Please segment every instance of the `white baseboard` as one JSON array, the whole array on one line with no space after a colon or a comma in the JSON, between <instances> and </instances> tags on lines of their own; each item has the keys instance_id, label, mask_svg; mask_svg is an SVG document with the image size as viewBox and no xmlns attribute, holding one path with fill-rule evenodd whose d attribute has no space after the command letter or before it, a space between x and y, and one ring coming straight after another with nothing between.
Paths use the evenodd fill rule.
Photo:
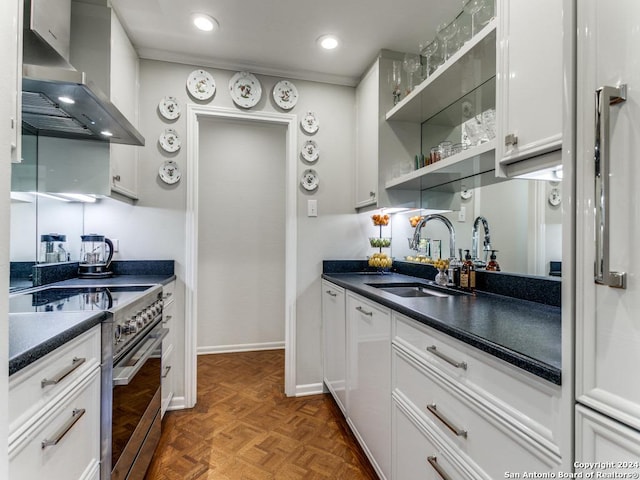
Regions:
<instances>
[{"instance_id":1,"label":"white baseboard","mask_svg":"<svg viewBox=\"0 0 640 480\"><path fill-rule=\"evenodd\" d=\"M296 385L295 396L298 397L311 395L315 395L324 393L323 388L323 382L318 383L302 385Z\"/></svg>"},{"instance_id":2,"label":"white baseboard","mask_svg":"<svg viewBox=\"0 0 640 480\"><path fill-rule=\"evenodd\" d=\"M186 408L186 404L184 396L179 397L173 396L167 408L168 411L181 410Z\"/></svg>"},{"instance_id":3,"label":"white baseboard","mask_svg":"<svg viewBox=\"0 0 640 480\"><path fill-rule=\"evenodd\" d=\"M279 342L270 342L250 344L225 345L221 346L209 346L197 347L197 355L215 354L222 353L230 353L254 351L285 349L285 344L284 340Z\"/></svg>"}]
</instances>

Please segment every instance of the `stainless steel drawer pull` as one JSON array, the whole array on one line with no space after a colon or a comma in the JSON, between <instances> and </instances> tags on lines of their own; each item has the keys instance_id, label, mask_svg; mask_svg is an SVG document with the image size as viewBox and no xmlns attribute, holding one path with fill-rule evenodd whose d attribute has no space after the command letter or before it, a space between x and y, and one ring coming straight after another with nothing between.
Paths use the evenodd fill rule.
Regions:
<instances>
[{"instance_id":1,"label":"stainless steel drawer pull","mask_svg":"<svg viewBox=\"0 0 640 480\"><path fill-rule=\"evenodd\" d=\"M626 272L610 271L610 175L610 106L621 104L626 100L627 86L623 84L619 87L604 86L596 90L595 106L596 111L594 158L595 164L594 193L595 213L595 272L594 279L596 283L616 288L626 288Z\"/></svg>"},{"instance_id":2,"label":"stainless steel drawer pull","mask_svg":"<svg viewBox=\"0 0 640 480\"><path fill-rule=\"evenodd\" d=\"M162 298L166 299L172 296L174 294L171 292L169 292Z\"/></svg>"},{"instance_id":3,"label":"stainless steel drawer pull","mask_svg":"<svg viewBox=\"0 0 640 480\"><path fill-rule=\"evenodd\" d=\"M41 382L41 388L45 388L46 386L58 384L62 380L71 373L83 364L86 360L86 358L81 358L73 357L72 364L61 371L52 378L50 379L45 378Z\"/></svg>"},{"instance_id":4,"label":"stainless steel drawer pull","mask_svg":"<svg viewBox=\"0 0 640 480\"><path fill-rule=\"evenodd\" d=\"M426 406L429 412L430 412L457 436L461 436L467 439L467 431L454 426L442 413L438 411L435 403Z\"/></svg>"},{"instance_id":5,"label":"stainless steel drawer pull","mask_svg":"<svg viewBox=\"0 0 640 480\"><path fill-rule=\"evenodd\" d=\"M437 461L437 457L435 456L429 456L427 459L429 463L436 471L440 477L444 480L452 480L450 476L446 473L438 463Z\"/></svg>"},{"instance_id":6,"label":"stainless steel drawer pull","mask_svg":"<svg viewBox=\"0 0 640 480\"><path fill-rule=\"evenodd\" d=\"M167 323L172 319L172 315L166 315L163 319L162 323L163 325Z\"/></svg>"},{"instance_id":7,"label":"stainless steel drawer pull","mask_svg":"<svg viewBox=\"0 0 640 480\"><path fill-rule=\"evenodd\" d=\"M338 295L330 290L327 290L326 293L332 297L336 297Z\"/></svg>"},{"instance_id":8,"label":"stainless steel drawer pull","mask_svg":"<svg viewBox=\"0 0 640 480\"><path fill-rule=\"evenodd\" d=\"M361 306L357 306L359 307L356 307L356 310L365 315L369 316L373 316L373 312L364 310Z\"/></svg>"},{"instance_id":9,"label":"stainless steel drawer pull","mask_svg":"<svg viewBox=\"0 0 640 480\"><path fill-rule=\"evenodd\" d=\"M171 365L165 367L165 372L162 376L161 378L166 378L168 375L172 367Z\"/></svg>"},{"instance_id":10,"label":"stainless steel drawer pull","mask_svg":"<svg viewBox=\"0 0 640 480\"><path fill-rule=\"evenodd\" d=\"M74 409L72 413L72 418L67 421L54 435L54 438L50 440L46 439L41 442L41 448L44 449L47 447L57 445L62 439L80 419L84 415L86 411L83 407L82 409Z\"/></svg>"},{"instance_id":11,"label":"stainless steel drawer pull","mask_svg":"<svg viewBox=\"0 0 640 480\"><path fill-rule=\"evenodd\" d=\"M450 364L457 368L461 368L465 370L467 369L467 363L463 361L464 362L458 362L454 360L448 356L438 351L435 345L433 345L426 348L426 350L440 358Z\"/></svg>"}]
</instances>

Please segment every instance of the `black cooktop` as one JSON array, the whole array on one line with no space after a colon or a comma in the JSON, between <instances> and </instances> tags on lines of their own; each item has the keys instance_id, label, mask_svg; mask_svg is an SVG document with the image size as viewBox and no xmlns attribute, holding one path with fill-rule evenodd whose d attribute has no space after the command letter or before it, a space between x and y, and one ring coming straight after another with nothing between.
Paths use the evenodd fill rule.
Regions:
<instances>
[{"instance_id":1,"label":"black cooktop","mask_svg":"<svg viewBox=\"0 0 640 480\"><path fill-rule=\"evenodd\" d=\"M9 313L38 312L81 311L92 311L113 310L137 297L152 286L114 286L112 287L51 287L29 293L19 294L10 297Z\"/></svg>"}]
</instances>

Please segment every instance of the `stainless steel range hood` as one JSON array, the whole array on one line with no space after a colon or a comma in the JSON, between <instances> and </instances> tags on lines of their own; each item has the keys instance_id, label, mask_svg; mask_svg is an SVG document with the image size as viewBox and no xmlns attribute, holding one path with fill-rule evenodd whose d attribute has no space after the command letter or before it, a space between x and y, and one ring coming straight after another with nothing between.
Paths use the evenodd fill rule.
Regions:
<instances>
[{"instance_id":1,"label":"stainless steel range hood","mask_svg":"<svg viewBox=\"0 0 640 480\"><path fill-rule=\"evenodd\" d=\"M145 142L144 138L126 118L92 82L86 78L86 74L74 70L55 67L25 64L23 67L22 122L41 135L79 139L92 139L116 143L143 146Z\"/></svg>"},{"instance_id":2,"label":"stainless steel range hood","mask_svg":"<svg viewBox=\"0 0 640 480\"><path fill-rule=\"evenodd\" d=\"M76 44L90 43L93 50L87 54L98 66L110 61L109 55L104 53L110 46L110 31L104 24L110 25L110 8L93 4L90 8L99 8L101 15L90 15L77 18L75 27L72 21L72 13L87 7L83 3L70 0L25 0L23 39L22 119L24 128L39 135L78 139L106 141L116 143L141 146L145 143L143 137L97 85L109 87L108 77L102 70L93 73L94 82L86 73L77 70L69 63L70 53ZM91 43L84 39L74 40L74 31L81 27L92 34ZM83 70L87 68L80 59L77 68Z\"/></svg>"}]
</instances>

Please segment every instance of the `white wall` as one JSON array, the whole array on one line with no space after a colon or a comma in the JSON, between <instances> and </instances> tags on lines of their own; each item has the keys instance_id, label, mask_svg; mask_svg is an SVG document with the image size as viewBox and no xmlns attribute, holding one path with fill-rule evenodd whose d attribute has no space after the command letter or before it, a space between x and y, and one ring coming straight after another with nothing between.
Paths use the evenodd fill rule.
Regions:
<instances>
[{"instance_id":1,"label":"white wall","mask_svg":"<svg viewBox=\"0 0 640 480\"><path fill-rule=\"evenodd\" d=\"M320 147L320 158L314 166L320 178L320 186L316 192L308 193L299 188L298 195L297 346L297 385L317 384L322 380L320 278L323 259L337 259L364 258L369 250L366 230L362 229L353 210L353 168L355 124L355 92L353 88L293 79L299 94L298 104L289 112L302 117L309 109L316 113L320 122L320 129L313 137ZM141 60L140 129L146 140L146 146L142 147L139 163L139 200L136 206L107 199L99 204L86 207L85 228L121 240L121 251L117 258L136 259L175 259L178 278L178 309L184 309L184 283L186 184L181 182L173 186L166 186L157 177L158 169L166 159L173 158L184 172L186 167L186 152L184 147L175 154L167 154L158 147L157 138L165 128L174 128L186 144L186 103L197 103L189 97L185 85L189 73L199 67L164 62ZM209 105L236 109L228 93L228 82L235 72L207 68L216 81L217 90ZM262 100L251 110L272 112L281 111L274 103L270 92L279 78L258 75L263 91ZM157 110L158 103L166 95L177 97L183 113L179 119L171 123L162 119ZM310 219L306 216L308 198L317 198L319 217ZM309 137L300 130L298 141L300 147ZM298 175L310 167L299 160ZM177 396L183 395L182 386L178 386ZM230 256L239 252L223 252ZM177 338L184 338L181 330Z\"/></svg>"},{"instance_id":2,"label":"white wall","mask_svg":"<svg viewBox=\"0 0 640 480\"><path fill-rule=\"evenodd\" d=\"M198 312L197 341L198 353L214 353L219 351L247 350L283 346L285 337L285 206L286 126L226 119L202 119L200 123L199 139L198 198Z\"/></svg>"}]
</instances>

